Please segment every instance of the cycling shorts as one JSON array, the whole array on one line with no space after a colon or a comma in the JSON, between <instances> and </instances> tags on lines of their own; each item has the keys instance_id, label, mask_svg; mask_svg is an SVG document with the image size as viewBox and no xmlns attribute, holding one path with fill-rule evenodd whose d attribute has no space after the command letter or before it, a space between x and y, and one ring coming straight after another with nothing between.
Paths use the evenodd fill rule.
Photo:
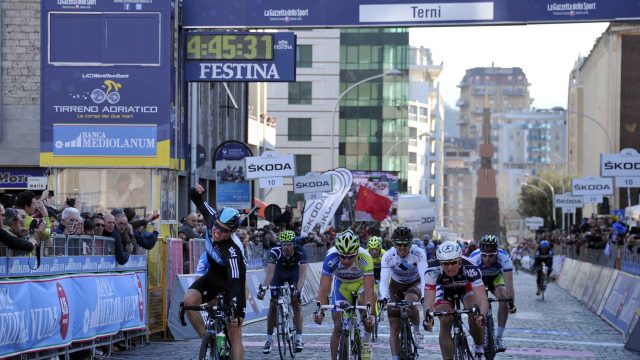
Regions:
<instances>
[{"instance_id":1,"label":"cycling shorts","mask_svg":"<svg viewBox=\"0 0 640 360\"><path fill-rule=\"evenodd\" d=\"M501 273L494 276L483 276L482 278L483 282L490 292L494 293L495 296L495 288L500 287L505 287L505 282L504 275L505 274Z\"/></svg>"},{"instance_id":2,"label":"cycling shorts","mask_svg":"<svg viewBox=\"0 0 640 360\"><path fill-rule=\"evenodd\" d=\"M202 295L202 302L207 303L212 300L215 299L218 294L223 293L225 294L225 302L229 305L231 298L230 291L228 287L229 281L226 277L224 278L218 277L208 272L195 281L189 288L199 291ZM242 293L238 300L238 312L235 317L245 318L245 311L246 301L245 292Z\"/></svg>"},{"instance_id":3,"label":"cycling shorts","mask_svg":"<svg viewBox=\"0 0 640 360\"><path fill-rule=\"evenodd\" d=\"M474 295L473 287L471 282L467 282L465 286L453 289L443 289L439 284L436 288L436 298L435 305L436 307L443 304L449 304L453 310L455 307L455 298L457 297L463 302L468 297Z\"/></svg>"},{"instance_id":4,"label":"cycling shorts","mask_svg":"<svg viewBox=\"0 0 640 360\"><path fill-rule=\"evenodd\" d=\"M288 270L276 271L272 280L269 286L282 286L286 284L297 286L299 277L299 270L297 266L292 269ZM273 289L271 291L271 297L273 298L277 297L277 293L281 290Z\"/></svg>"},{"instance_id":5,"label":"cycling shorts","mask_svg":"<svg viewBox=\"0 0 640 360\"><path fill-rule=\"evenodd\" d=\"M354 281L344 282L334 276L333 285L333 293L331 299L331 305L337 305L345 302L349 304L353 304L353 297L351 296L351 292L356 292L358 295L358 297L362 297L364 292L364 288L363 286L364 282L364 278Z\"/></svg>"},{"instance_id":6,"label":"cycling shorts","mask_svg":"<svg viewBox=\"0 0 640 360\"><path fill-rule=\"evenodd\" d=\"M405 299L405 294L415 294L419 300L421 295L420 286L420 279L418 278L415 282L406 284L394 281L393 279L390 280L389 289L390 302L397 302ZM387 309L387 313L389 318L400 318L400 309L396 307L392 307L388 306Z\"/></svg>"}]
</instances>

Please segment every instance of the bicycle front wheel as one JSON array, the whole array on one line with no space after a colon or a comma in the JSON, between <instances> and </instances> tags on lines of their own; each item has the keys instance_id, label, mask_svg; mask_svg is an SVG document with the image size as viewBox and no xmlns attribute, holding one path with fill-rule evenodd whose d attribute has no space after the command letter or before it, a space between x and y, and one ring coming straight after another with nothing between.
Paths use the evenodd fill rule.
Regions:
<instances>
[{"instance_id":1,"label":"bicycle front wheel","mask_svg":"<svg viewBox=\"0 0 640 360\"><path fill-rule=\"evenodd\" d=\"M341 360L350 360L350 353L351 347L349 333L347 330L342 330L340 337L338 349L338 359Z\"/></svg>"},{"instance_id":2,"label":"bicycle front wheel","mask_svg":"<svg viewBox=\"0 0 640 360\"><path fill-rule=\"evenodd\" d=\"M487 319L485 331L485 356L487 360L493 360L495 356L496 352L494 329L493 317L488 315Z\"/></svg>"},{"instance_id":3,"label":"bicycle front wheel","mask_svg":"<svg viewBox=\"0 0 640 360\"><path fill-rule=\"evenodd\" d=\"M277 309L277 320L276 324L278 349L281 360L284 360L287 356L287 342L288 338L286 330L287 325L285 319L284 312L280 304Z\"/></svg>"},{"instance_id":4,"label":"bicycle front wheel","mask_svg":"<svg viewBox=\"0 0 640 360\"><path fill-rule=\"evenodd\" d=\"M219 358L217 351L216 352L215 340L210 334L206 334L202 337L200 350L198 360L218 360Z\"/></svg>"},{"instance_id":5,"label":"bicycle front wheel","mask_svg":"<svg viewBox=\"0 0 640 360\"><path fill-rule=\"evenodd\" d=\"M475 360L468 346L468 343L464 332L460 332L454 336L454 360Z\"/></svg>"}]
</instances>

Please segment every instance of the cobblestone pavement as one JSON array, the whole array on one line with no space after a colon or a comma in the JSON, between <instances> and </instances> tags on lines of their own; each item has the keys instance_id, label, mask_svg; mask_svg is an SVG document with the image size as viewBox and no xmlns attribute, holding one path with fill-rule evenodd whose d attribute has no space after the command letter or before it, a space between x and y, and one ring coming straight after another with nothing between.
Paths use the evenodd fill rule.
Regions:
<instances>
[{"instance_id":1,"label":"cobblestone pavement","mask_svg":"<svg viewBox=\"0 0 640 360\"><path fill-rule=\"evenodd\" d=\"M620 333L555 284L549 284L544 303L535 294L535 278L529 274L521 272L515 276L517 314L510 316L505 333L505 341L509 348L506 353L498 354L497 359L617 359L640 359L640 353L630 352L623 348L623 339ZM111 359L196 359L199 346L199 340L176 342L169 341L153 342L147 346L136 347L130 350L112 354ZM331 328L331 319L327 318L321 327L316 325L310 320L315 307L311 304L304 307L305 324L304 333L305 350L297 357L303 359L317 360L330 358L328 341ZM278 359L277 344L270 355L262 354L261 349L265 340L265 321L259 321L245 326L244 333L245 359ZM427 333L425 339L425 349L420 351L420 359L441 359L437 335L437 325L433 333ZM380 338L373 346L374 359L391 359L388 347L388 322L381 323Z\"/></svg>"}]
</instances>

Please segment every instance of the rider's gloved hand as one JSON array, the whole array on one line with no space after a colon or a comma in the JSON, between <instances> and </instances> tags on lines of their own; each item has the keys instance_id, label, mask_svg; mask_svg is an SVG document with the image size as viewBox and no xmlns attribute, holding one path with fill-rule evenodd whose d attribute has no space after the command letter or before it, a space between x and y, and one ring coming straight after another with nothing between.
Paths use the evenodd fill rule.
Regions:
<instances>
[{"instance_id":1,"label":"rider's gloved hand","mask_svg":"<svg viewBox=\"0 0 640 360\"><path fill-rule=\"evenodd\" d=\"M428 313L430 312L425 312L424 316L423 325L424 330L430 332L433 330L434 321L433 317Z\"/></svg>"},{"instance_id":2,"label":"rider's gloved hand","mask_svg":"<svg viewBox=\"0 0 640 360\"><path fill-rule=\"evenodd\" d=\"M378 300L380 308L384 308L388 302L388 299L386 298L382 298Z\"/></svg>"},{"instance_id":3,"label":"rider's gloved hand","mask_svg":"<svg viewBox=\"0 0 640 360\"><path fill-rule=\"evenodd\" d=\"M301 290L297 289L294 289L292 292L292 297L294 297L300 299L301 297Z\"/></svg>"},{"instance_id":4,"label":"rider's gloved hand","mask_svg":"<svg viewBox=\"0 0 640 360\"><path fill-rule=\"evenodd\" d=\"M484 315L480 314L476 314L475 317L476 322L480 327L484 327L486 323L486 319Z\"/></svg>"},{"instance_id":5,"label":"rider's gloved hand","mask_svg":"<svg viewBox=\"0 0 640 360\"><path fill-rule=\"evenodd\" d=\"M258 288L257 298L260 300L263 300L265 296L266 292L266 289L260 284Z\"/></svg>"},{"instance_id":6,"label":"rider's gloved hand","mask_svg":"<svg viewBox=\"0 0 640 360\"><path fill-rule=\"evenodd\" d=\"M513 300L509 302L509 313L511 314L515 314L517 312L517 308Z\"/></svg>"},{"instance_id":7,"label":"rider's gloved hand","mask_svg":"<svg viewBox=\"0 0 640 360\"><path fill-rule=\"evenodd\" d=\"M315 312L314 315L314 322L319 325L321 325L324 318L325 317L324 312L320 311L321 312Z\"/></svg>"}]
</instances>

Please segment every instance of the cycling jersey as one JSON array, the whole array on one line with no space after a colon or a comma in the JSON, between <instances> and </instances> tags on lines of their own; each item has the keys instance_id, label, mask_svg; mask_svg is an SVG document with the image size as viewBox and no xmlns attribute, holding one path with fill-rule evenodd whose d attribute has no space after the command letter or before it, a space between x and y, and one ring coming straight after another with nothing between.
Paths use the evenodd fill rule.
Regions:
<instances>
[{"instance_id":1,"label":"cycling jersey","mask_svg":"<svg viewBox=\"0 0 640 360\"><path fill-rule=\"evenodd\" d=\"M291 255L287 256L284 253L281 246L277 246L271 249L268 258L268 263L275 264L276 266L276 272L280 269L290 269L295 268L297 269L300 264L305 264L307 261L306 257L306 253L303 247L296 244Z\"/></svg>"},{"instance_id":2,"label":"cycling jersey","mask_svg":"<svg viewBox=\"0 0 640 360\"><path fill-rule=\"evenodd\" d=\"M462 263L458 272L452 277L446 275L441 265L439 260L436 259L429 263L429 267L425 275L425 290L436 291L436 307L439 303L446 302L454 306L454 298L457 297L463 300L467 296L473 294L473 287L483 286L482 275L478 267L471 262L468 258L462 256Z\"/></svg>"},{"instance_id":3,"label":"cycling jersey","mask_svg":"<svg viewBox=\"0 0 640 360\"><path fill-rule=\"evenodd\" d=\"M512 271L513 269L511 258L509 256L503 249L499 249L497 255L496 253L497 258L491 266L487 266L482 260L481 251L478 249L473 252L469 258L473 264L479 267L483 277L494 277L504 272Z\"/></svg>"},{"instance_id":4,"label":"cycling jersey","mask_svg":"<svg viewBox=\"0 0 640 360\"><path fill-rule=\"evenodd\" d=\"M412 245L406 257L403 258L399 256L395 247L386 252L382 259L382 265L380 287L380 297L389 299L389 279L402 284L410 284L420 280L420 288L422 294L424 287L424 275L427 270L426 254L423 249L416 245Z\"/></svg>"},{"instance_id":5,"label":"cycling jersey","mask_svg":"<svg viewBox=\"0 0 640 360\"><path fill-rule=\"evenodd\" d=\"M373 261L367 251L361 247L358 250L358 254L354 262L350 266L346 268L341 265L337 248L333 247L328 252L323 263L322 274L328 276L332 276L345 282L356 281L362 279L364 275L373 275Z\"/></svg>"},{"instance_id":6,"label":"cycling jersey","mask_svg":"<svg viewBox=\"0 0 640 360\"><path fill-rule=\"evenodd\" d=\"M196 289L203 294L203 302L208 302L218 294L224 291L227 303L231 300L237 302L235 311L238 316L243 317L246 304L245 292L246 268L243 245L234 232L228 239L221 241L213 241L208 232L215 222L217 211L202 199L202 195L192 188L189 196L203 216L207 225L205 233L205 249L200 259L206 258L206 262L199 262L197 272L201 273L206 272L202 277L194 282L190 288Z\"/></svg>"},{"instance_id":7,"label":"cycling jersey","mask_svg":"<svg viewBox=\"0 0 640 360\"><path fill-rule=\"evenodd\" d=\"M380 280L381 264L382 258L386 252L384 249L381 249L379 255L375 257L369 253L372 259L373 263L374 278L379 281Z\"/></svg>"}]
</instances>

